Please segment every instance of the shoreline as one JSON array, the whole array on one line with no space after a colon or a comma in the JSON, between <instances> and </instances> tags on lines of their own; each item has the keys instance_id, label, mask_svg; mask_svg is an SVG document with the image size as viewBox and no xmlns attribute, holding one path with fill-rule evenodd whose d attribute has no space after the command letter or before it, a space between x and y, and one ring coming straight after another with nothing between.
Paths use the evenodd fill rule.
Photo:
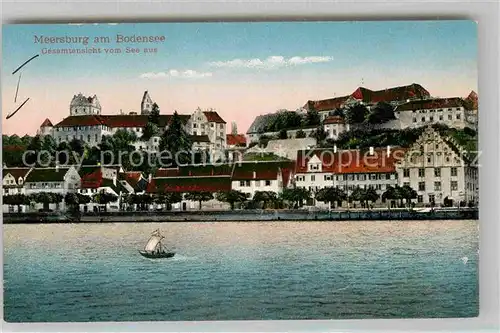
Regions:
<instances>
[{"instance_id":1,"label":"shoreline","mask_svg":"<svg viewBox=\"0 0 500 333\"><path fill-rule=\"evenodd\" d=\"M427 211L422 211L401 209L333 211L323 210L251 210L219 211L173 211L122 212L110 212L95 214L84 214L78 217L73 217L69 215L59 214L23 213L3 213L3 224L39 224L62 223L126 223L171 222L237 222L290 221L322 221L326 222L345 221L378 221L429 220L478 220L479 212L477 208L463 208L459 209L439 209Z\"/></svg>"}]
</instances>

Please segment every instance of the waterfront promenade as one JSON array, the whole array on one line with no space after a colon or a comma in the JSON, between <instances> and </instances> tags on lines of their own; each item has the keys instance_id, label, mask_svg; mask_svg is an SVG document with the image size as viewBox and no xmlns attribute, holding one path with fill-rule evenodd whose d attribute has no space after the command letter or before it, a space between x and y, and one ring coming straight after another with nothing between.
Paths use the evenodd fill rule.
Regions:
<instances>
[{"instance_id":1,"label":"waterfront promenade","mask_svg":"<svg viewBox=\"0 0 500 333\"><path fill-rule=\"evenodd\" d=\"M17 213L4 213L4 224L28 223L56 223L60 222L77 223L104 223L127 222L188 222L193 221L200 222L225 221L229 222L254 221L336 221L363 220L445 220L478 219L479 212L477 208L451 208L446 209L426 209L416 210L409 209L337 210L245 210L221 211L159 211L113 212L88 213L77 216L73 216L65 214Z\"/></svg>"}]
</instances>

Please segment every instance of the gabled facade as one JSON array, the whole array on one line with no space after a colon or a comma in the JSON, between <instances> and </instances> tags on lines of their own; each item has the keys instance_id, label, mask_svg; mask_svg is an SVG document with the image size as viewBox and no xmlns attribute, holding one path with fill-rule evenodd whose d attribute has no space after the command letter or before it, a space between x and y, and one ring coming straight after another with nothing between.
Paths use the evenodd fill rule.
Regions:
<instances>
[{"instance_id":1,"label":"gabled facade","mask_svg":"<svg viewBox=\"0 0 500 333\"><path fill-rule=\"evenodd\" d=\"M408 185L418 192L417 202L422 205L426 204L443 205L445 198L452 200L455 207L460 201L477 204L478 200L478 169L463 150L451 139L442 136L429 125L408 151L403 160L396 164L396 169L400 185Z\"/></svg>"},{"instance_id":2,"label":"gabled facade","mask_svg":"<svg viewBox=\"0 0 500 333\"><path fill-rule=\"evenodd\" d=\"M2 168L2 183L3 195L24 194L25 192L24 184L27 176L31 172L32 168L18 168Z\"/></svg>"}]
</instances>

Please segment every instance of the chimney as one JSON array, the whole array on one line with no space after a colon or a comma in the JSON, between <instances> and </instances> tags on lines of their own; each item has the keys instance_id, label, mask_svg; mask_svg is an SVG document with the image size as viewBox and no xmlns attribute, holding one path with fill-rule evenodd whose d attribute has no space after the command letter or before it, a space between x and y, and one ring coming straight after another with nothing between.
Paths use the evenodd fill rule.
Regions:
<instances>
[{"instance_id":1,"label":"chimney","mask_svg":"<svg viewBox=\"0 0 500 333\"><path fill-rule=\"evenodd\" d=\"M255 180L256 176L256 171L253 171L253 177Z\"/></svg>"},{"instance_id":2,"label":"chimney","mask_svg":"<svg viewBox=\"0 0 500 333\"><path fill-rule=\"evenodd\" d=\"M370 147L369 151L369 155L373 155L374 153L374 147Z\"/></svg>"}]
</instances>

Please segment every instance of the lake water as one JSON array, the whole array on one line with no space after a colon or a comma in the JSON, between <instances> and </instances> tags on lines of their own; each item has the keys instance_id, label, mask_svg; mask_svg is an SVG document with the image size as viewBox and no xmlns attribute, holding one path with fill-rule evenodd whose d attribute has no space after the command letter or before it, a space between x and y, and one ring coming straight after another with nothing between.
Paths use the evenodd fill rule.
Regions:
<instances>
[{"instance_id":1,"label":"lake water","mask_svg":"<svg viewBox=\"0 0 500 333\"><path fill-rule=\"evenodd\" d=\"M469 317L478 315L478 221L308 222L223 223L126 223L102 224L4 225L4 319L10 322L83 321L226 320L384 318L419 317ZM145 244L151 232L158 227L166 237L166 242L178 252L173 259L154 260L143 258L138 252Z\"/></svg>"}]
</instances>

